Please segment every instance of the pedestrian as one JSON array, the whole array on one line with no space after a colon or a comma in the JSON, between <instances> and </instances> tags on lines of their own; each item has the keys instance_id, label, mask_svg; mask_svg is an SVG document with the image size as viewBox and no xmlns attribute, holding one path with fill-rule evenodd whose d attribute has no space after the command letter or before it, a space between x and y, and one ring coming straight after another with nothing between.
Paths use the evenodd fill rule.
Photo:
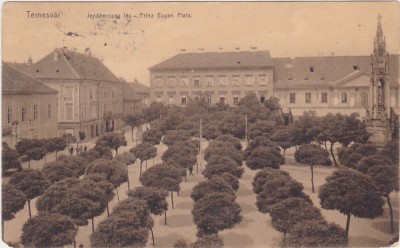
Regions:
<instances>
[{"instance_id":1,"label":"pedestrian","mask_svg":"<svg viewBox=\"0 0 400 248\"><path fill-rule=\"evenodd\" d=\"M191 164L188 168L190 173L189 175L193 175L193 172L192 174L193 170L193 166Z\"/></svg>"},{"instance_id":2,"label":"pedestrian","mask_svg":"<svg viewBox=\"0 0 400 248\"><path fill-rule=\"evenodd\" d=\"M85 145L83 149L84 149L84 152L87 152L87 146Z\"/></svg>"},{"instance_id":3,"label":"pedestrian","mask_svg":"<svg viewBox=\"0 0 400 248\"><path fill-rule=\"evenodd\" d=\"M78 147L77 145L76 150L77 155L79 155L80 151L81 151L79 145Z\"/></svg>"},{"instance_id":4,"label":"pedestrian","mask_svg":"<svg viewBox=\"0 0 400 248\"><path fill-rule=\"evenodd\" d=\"M73 154L73 150L74 150L73 146L70 146L69 150L70 154L71 157Z\"/></svg>"}]
</instances>

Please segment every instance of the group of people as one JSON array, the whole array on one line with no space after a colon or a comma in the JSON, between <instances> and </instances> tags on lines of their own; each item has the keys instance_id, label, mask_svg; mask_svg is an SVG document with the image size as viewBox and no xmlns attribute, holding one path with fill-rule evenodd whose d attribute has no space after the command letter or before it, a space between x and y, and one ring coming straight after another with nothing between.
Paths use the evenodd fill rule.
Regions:
<instances>
[{"instance_id":1,"label":"group of people","mask_svg":"<svg viewBox=\"0 0 400 248\"><path fill-rule=\"evenodd\" d=\"M80 146L77 145L75 149L76 150L76 154L79 155L82 151L87 152L87 147L85 144L84 148L81 144ZM70 156L72 156L74 152L74 147L71 145L69 149Z\"/></svg>"}]
</instances>

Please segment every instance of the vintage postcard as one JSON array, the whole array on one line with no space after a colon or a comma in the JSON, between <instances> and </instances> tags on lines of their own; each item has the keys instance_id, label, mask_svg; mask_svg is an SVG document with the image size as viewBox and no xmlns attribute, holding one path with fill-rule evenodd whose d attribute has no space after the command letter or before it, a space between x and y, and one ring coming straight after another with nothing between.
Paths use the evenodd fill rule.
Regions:
<instances>
[{"instance_id":1,"label":"vintage postcard","mask_svg":"<svg viewBox=\"0 0 400 248\"><path fill-rule=\"evenodd\" d=\"M10 247L253 247L379 247L399 244L399 141L400 87L399 69L400 47L400 6L397 2L114 2L5 2L2 7L1 37L2 77L2 240Z\"/></svg>"}]
</instances>

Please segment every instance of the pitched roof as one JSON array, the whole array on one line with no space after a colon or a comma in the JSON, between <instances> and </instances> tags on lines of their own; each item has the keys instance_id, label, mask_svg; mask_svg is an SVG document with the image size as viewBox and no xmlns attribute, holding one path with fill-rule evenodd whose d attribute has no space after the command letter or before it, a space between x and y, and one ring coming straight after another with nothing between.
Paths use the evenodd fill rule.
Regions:
<instances>
[{"instance_id":1,"label":"pitched roof","mask_svg":"<svg viewBox=\"0 0 400 248\"><path fill-rule=\"evenodd\" d=\"M137 81L137 79L135 79L134 82L129 82L127 83L129 87L131 87L134 91L135 92L139 94L149 94L150 92L150 91L149 87L144 85Z\"/></svg>"},{"instance_id":2,"label":"pitched roof","mask_svg":"<svg viewBox=\"0 0 400 248\"><path fill-rule=\"evenodd\" d=\"M28 71L27 72L31 76L36 78L57 79L87 79L118 82L119 80L100 60L93 56L80 53L63 48L56 48L56 49L37 62L28 67L20 68Z\"/></svg>"},{"instance_id":3,"label":"pitched roof","mask_svg":"<svg viewBox=\"0 0 400 248\"><path fill-rule=\"evenodd\" d=\"M344 78L359 70L369 74L371 70L371 56L322 56L318 57L308 57L286 58L273 58L274 68L274 83L278 86L329 85L332 83ZM393 83L398 84L399 76L399 55L389 55L389 77Z\"/></svg>"},{"instance_id":4,"label":"pitched roof","mask_svg":"<svg viewBox=\"0 0 400 248\"><path fill-rule=\"evenodd\" d=\"M124 83L123 86L123 100L133 101L136 100L140 100L142 99L139 95L128 83Z\"/></svg>"},{"instance_id":5,"label":"pitched roof","mask_svg":"<svg viewBox=\"0 0 400 248\"><path fill-rule=\"evenodd\" d=\"M259 67L268 67L272 66L272 62L271 57L269 51L242 51L238 52L214 52L192 53L185 53L176 55L148 69L150 70L167 69L206 69L225 68L234 69L238 68Z\"/></svg>"},{"instance_id":6,"label":"pitched roof","mask_svg":"<svg viewBox=\"0 0 400 248\"><path fill-rule=\"evenodd\" d=\"M42 94L57 94L58 92L50 87L46 86L39 81L31 77L17 69L11 65L7 63L3 63L2 72L2 94L25 94L29 93Z\"/></svg>"}]
</instances>

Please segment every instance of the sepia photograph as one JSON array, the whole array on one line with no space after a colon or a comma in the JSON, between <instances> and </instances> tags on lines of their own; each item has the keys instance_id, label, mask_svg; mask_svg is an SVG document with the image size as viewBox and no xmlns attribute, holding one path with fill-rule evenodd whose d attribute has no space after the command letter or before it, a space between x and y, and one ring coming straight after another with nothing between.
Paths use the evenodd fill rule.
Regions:
<instances>
[{"instance_id":1,"label":"sepia photograph","mask_svg":"<svg viewBox=\"0 0 400 248\"><path fill-rule=\"evenodd\" d=\"M88 2L17 1L3 3L1 21L1 105L2 109L1 164L2 247L65 247L69 248L124 247L196 248L399 247L399 214L400 6L396 1L336 2L302 2L298 1L264 2L117 2L95 1Z\"/></svg>"}]
</instances>

